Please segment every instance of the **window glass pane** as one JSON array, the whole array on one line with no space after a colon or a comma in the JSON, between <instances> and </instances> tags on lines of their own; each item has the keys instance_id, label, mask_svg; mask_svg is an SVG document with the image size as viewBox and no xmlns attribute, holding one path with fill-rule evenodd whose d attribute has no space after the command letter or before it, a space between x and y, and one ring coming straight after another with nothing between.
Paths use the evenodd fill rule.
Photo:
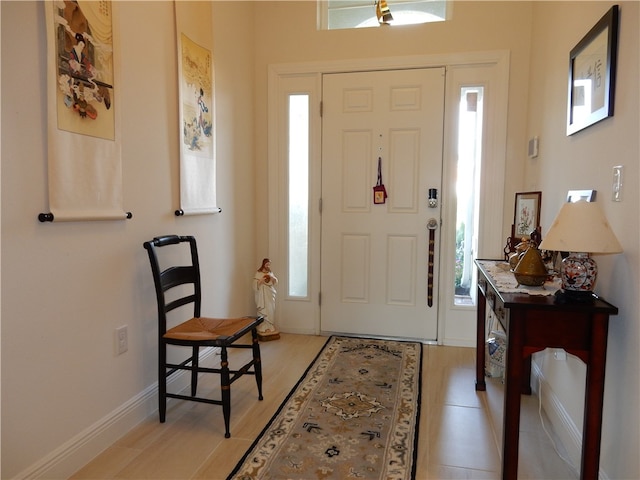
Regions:
<instances>
[{"instance_id":1,"label":"window glass pane","mask_svg":"<svg viewBox=\"0 0 640 480\"><path fill-rule=\"evenodd\" d=\"M480 164L482 156L483 87L463 87L460 91L459 121L458 126L458 152L456 192L457 200L455 278L455 305L466 305L473 304L474 280L475 269L473 263L475 255L478 233Z\"/></svg>"},{"instance_id":2,"label":"window glass pane","mask_svg":"<svg viewBox=\"0 0 640 480\"><path fill-rule=\"evenodd\" d=\"M304 94L289 95L289 107L288 116L289 120L288 137L288 231L288 295L296 297L308 297L308 265L309 185L309 94Z\"/></svg>"},{"instance_id":3,"label":"window glass pane","mask_svg":"<svg viewBox=\"0 0 640 480\"><path fill-rule=\"evenodd\" d=\"M326 0L321 2L320 8L321 22L321 28L330 30L337 29L374 27L379 26L375 11L375 0ZM446 17L446 0L387 0L387 4L393 17L392 25L401 25L444 21Z\"/></svg>"}]
</instances>

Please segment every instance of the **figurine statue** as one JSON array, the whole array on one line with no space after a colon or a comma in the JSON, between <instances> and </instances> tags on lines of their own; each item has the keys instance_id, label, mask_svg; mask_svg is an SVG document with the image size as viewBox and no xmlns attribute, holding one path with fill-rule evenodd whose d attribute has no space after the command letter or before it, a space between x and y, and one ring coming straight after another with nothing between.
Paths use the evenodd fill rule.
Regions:
<instances>
[{"instance_id":1,"label":"figurine statue","mask_svg":"<svg viewBox=\"0 0 640 480\"><path fill-rule=\"evenodd\" d=\"M260 267L255 273L253 281L253 287L258 315L263 316L264 320L257 328L260 340L274 340L280 338L279 332L276 329L274 323L276 300L278 279L273 273L271 269L271 263L269 259L264 258Z\"/></svg>"}]
</instances>

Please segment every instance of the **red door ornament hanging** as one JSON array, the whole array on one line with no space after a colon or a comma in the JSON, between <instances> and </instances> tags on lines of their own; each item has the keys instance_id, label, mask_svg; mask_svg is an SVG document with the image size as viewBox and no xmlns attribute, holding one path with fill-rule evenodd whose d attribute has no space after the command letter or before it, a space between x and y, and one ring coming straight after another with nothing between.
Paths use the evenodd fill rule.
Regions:
<instances>
[{"instance_id":1,"label":"red door ornament hanging","mask_svg":"<svg viewBox=\"0 0 640 480\"><path fill-rule=\"evenodd\" d=\"M378 159L378 171L377 184L373 188L373 194L374 204L382 204L386 203L387 194L386 189L382 181L381 158L380 156Z\"/></svg>"}]
</instances>

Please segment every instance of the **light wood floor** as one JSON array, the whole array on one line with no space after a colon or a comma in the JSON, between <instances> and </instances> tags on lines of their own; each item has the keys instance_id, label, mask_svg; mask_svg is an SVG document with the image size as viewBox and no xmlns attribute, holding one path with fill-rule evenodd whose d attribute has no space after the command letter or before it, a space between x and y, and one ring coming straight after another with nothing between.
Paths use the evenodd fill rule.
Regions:
<instances>
[{"instance_id":1,"label":"light wood floor","mask_svg":"<svg viewBox=\"0 0 640 480\"><path fill-rule=\"evenodd\" d=\"M271 417L326 341L326 337L282 334L282 339L261 344L264 374L264 401L258 402L253 376L244 376L232 385L231 439L224 439L221 407L198 403L170 400L166 423L160 424L154 414L71 477L77 479L225 479ZM475 392L475 349L424 345L423 358L423 380L417 479L495 479L500 477L500 455L502 407L502 388L500 382L489 378L486 392ZM559 456L541 426L536 396L523 396L520 443L519 478L538 479L571 479L579 477ZM215 392L218 376L209 376L201 381L202 388ZM230 353L231 362L235 355L243 356L245 351Z\"/></svg>"}]
</instances>

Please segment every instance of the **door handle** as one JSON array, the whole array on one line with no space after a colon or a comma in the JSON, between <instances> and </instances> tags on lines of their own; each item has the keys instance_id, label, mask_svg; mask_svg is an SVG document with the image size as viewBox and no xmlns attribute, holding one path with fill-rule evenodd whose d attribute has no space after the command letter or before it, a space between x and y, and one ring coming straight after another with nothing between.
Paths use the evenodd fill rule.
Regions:
<instances>
[{"instance_id":1,"label":"door handle","mask_svg":"<svg viewBox=\"0 0 640 480\"><path fill-rule=\"evenodd\" d=\"M430 218L427 224L427 229L429 230L428 251L428 268L427 291L427 301L428 307L432 307L433 303L433 288L434 266L435 240L435 231L438 226L438 221L434 218Z\"/></svg>"}]
</instances>

